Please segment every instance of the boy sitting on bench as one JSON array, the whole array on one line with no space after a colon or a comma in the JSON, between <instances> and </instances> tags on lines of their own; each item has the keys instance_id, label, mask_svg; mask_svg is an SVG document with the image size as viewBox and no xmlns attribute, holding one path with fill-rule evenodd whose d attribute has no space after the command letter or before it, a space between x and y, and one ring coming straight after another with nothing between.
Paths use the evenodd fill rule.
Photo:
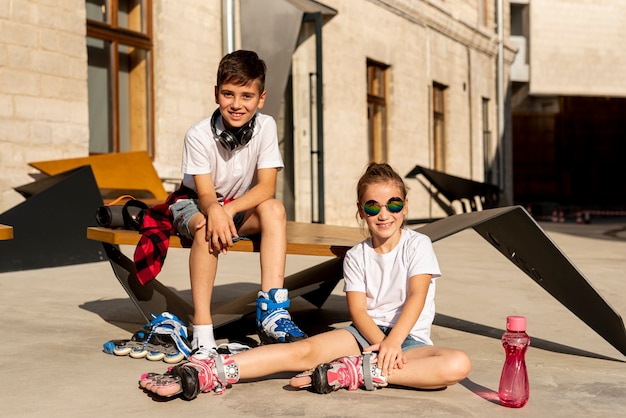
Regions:
<instances>
[{"instance_id":1,"label":"boy sitting on bench","mask_svg":"<svg viewBox=\"0 0 626 418\"><path fill-rule=\"evenodd\" d=\"M284 167L278 144L276 124L273 118L256 111L263 107L266 95L265 84L266 65L255 52L239 50L223 57L218 68L215 98L219 107L210 118L204 119L190 127L185 136L182 161L183 181L181 187L168 198L168 217L172 220L174 231L184 238L193 240L190 252L190 276L194 310L192 347L196 358L207 358L216 347L211 316L211 301L219 254L225 254L239 237L261 234L260 254L261 274L261 287L256 304L256 317L257 331L263 343L290 342L306 338L305 334L293 323L287 310L289 302L287 289L283 288L286 257L286 214L283 204L274 198L278 171ZM141 275L146 267L142 263L141 241L134 256L140 281L145 282ZM147 221L156 217L154 211L147 211Z\"/></svg>"}]
</instances>

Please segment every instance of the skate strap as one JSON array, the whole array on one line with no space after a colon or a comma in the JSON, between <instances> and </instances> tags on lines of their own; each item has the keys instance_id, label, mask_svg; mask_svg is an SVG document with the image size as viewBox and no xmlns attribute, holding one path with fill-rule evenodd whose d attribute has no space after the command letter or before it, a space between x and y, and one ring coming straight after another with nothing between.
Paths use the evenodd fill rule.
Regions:
<instances>
[{"instance_id":1,"label":"skate strap","mask_svg":"<svg viewBox=\"0 0 626 418\"><path fill-rule=\"evenodd\" d=\"M221 391L219 392L215 392L221 394L226 388L227 384L227 380L224 369L224 365L222 357L219 353L215 359L215 365L218 377L218 380L221 386Z\"/></svg>"},{"instance_id":2,"label":"skate strap","mask_svg":"<svg viewBox=\"0 0 626 418\"><path fill-rule=\"evenodd\" d=\"M153 319L147 326L151 327L150 334L161 334L170 335L179 351L188 359L192 351L187 341L188 335L187 328L183 322L179 320L177 316L168 312L164 312L157 316L153 315Z\"/></svg>"},{"instance_id":3,"label":"skate strap","mask_svg":"<svg viewBox=\"0 0 626 418\"><path fill-rule=\"evenodd\" d=\"M257 298L257 306L263 311L271 311L282 308L285 309L289 308L290 304L290 298L282 302L276 302L268 299L262 298Z\"/></svg>"},{"instance_id":4,"label":"skate strap","mask_svg":"<svg viewBox=\"0 0 626 418\"><path fill-rule=\"evenodd\" d=\"M228 354L232 355L240 353L251 349L251 347L243 344L237 343L223 343L219 345L218 344L217 349L218 353L223 354Z\"/></svg>"},{"instance_id":5,"label":"skate strap","mask_svg":"<svg viewBox=\"0 0 626 418\"><path fill-rule=\"evenodd\" d=\"M372 353L370 352L362 352L363 364L362 363L363 370L363 375L364 383L366 390L371 391L375 390L372 377L371 357Z\"/></svg>"}]
</instances>

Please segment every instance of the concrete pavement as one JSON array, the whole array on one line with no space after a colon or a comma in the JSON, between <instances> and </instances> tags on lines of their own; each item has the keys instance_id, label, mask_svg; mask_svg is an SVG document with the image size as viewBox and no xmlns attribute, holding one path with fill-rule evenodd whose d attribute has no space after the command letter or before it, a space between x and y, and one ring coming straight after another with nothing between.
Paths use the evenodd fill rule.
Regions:
<instances>
[{"instance_id":1,"label":"concrete pavement","mask_svg":"<svg viewBox=\"0 0 626 418\"><path fill-rule=\"evenodd\" d=\"M129 338L144 322L116 280L108 262L0 274L0 312L3 319L3 341L0 347L0 364L3 375L0 392L0 415L4 417L105 417L226 416L230 417L293 416L366 416L517 417L626 416L626 358L502 256L471 229L434 243L443 274L437 286L437 316L433 330L434 344L460 348L469 353L474 369L467 380L441 391L419 391L388 387L374 392L342 390L325 396L287 388L289 373L267 379L235 385L223 395L203 394L190 403L179 399L163 402L150 397L136 387L139 375L147 371L165 371L167 364L103 354L102 343L110 339ZM551 238L619 314L626 315L626 222L583 225L541 223ZM504 355L500 341L507 314L526 315L532 343L527 355L531 392L530 402L520 410L499 406L496 393ZM349 319L340 284L320 311L300 298L293 299L291 311L297 323L310 334L345 324ZM221 259L215 298L258 286L258 255L232 252ZM187 250L171 249L160 279L190 299L187 269ZM253 321L243 320L218 331L220 343L236 336L254 344ZM324 260L317 257L288 256L288 274Z\"/></svg>"}]
</instances>

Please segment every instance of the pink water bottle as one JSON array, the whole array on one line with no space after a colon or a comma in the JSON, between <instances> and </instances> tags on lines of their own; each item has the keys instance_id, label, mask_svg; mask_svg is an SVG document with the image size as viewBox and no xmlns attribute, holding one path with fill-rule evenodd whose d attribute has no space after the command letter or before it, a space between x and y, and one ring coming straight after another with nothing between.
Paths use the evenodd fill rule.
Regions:
<instances>
[{"instance_id":1,"label":"pink water bottle","mask_svg":"<svg viewBox=\"0 0 626 418\"><path fill-rule=\"evenodd\" d=\"M507 316L506 332L502 335L502 343L506 353L506 357L501 376L499 387L499 397L502 405L507 407L518 408L523 407L527 402L529 398L529 383L525 359L525 354L530 343L530 338L526 332L526 318L522 316Z\"/></svg>"}]
</instances>

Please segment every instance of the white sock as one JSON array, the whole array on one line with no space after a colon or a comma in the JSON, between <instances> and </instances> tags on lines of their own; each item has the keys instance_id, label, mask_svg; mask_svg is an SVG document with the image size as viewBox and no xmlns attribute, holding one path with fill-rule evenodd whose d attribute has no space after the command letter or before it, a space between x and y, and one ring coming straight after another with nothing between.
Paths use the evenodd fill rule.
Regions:
<instances>
[{"instance_id":1,"label":"white sock","mask_svg":"<svg viewBox=\"0 0 626 418\"><path fill-rule=\"evenodd\" d=\"M213 330L213 324L207 325L193 325L192 330L193 333L192 348L193 349L203 346L206 348L216 348L217 346L214 335Z\"/></svg>"}]
</instances>

